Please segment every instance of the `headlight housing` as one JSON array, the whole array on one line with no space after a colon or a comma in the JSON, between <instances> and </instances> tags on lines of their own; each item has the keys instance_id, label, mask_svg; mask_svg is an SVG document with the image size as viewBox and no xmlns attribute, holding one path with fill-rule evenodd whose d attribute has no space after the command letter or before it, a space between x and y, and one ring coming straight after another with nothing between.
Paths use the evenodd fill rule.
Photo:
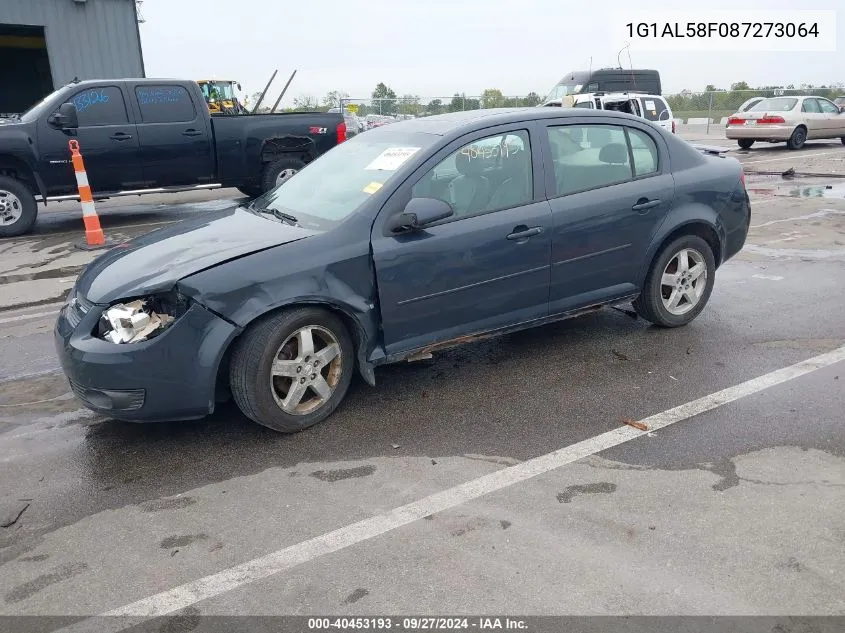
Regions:
<instances>
[{"instance_id":1,"label":"headlight housing","mask_svg":"<svg viewBox=\"0 0 845 633\"><path fill-rule=\"evenodd\" d=\"M118 302L105 309L98 322L96 336L112 343L121 344L142 342L156 337L168 329L180 317L188 311L189 299L176 291L170 291Z\"/></svg>"}]
</instances>

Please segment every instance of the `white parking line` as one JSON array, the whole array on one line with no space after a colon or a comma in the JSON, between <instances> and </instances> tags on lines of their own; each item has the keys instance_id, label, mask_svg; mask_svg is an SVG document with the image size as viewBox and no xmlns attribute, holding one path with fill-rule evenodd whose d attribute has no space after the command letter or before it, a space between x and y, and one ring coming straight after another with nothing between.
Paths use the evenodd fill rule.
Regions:
<instances>
[{"instance_id":1,"label":"white parking line","mask_svg":"<svg viewBox=\"0 0 845 633\"><path fill-rule=\"evenodd\" d=\"M95 628L90 618L61 629L61 633L75 633L92 630L115 632L135 625L137 620L163 616L297 566L317 558L377 537L423 518L506 488L642 436L647 433L628 426L622 426L592 438L494 472L408 504L224 570L112 610L101 615L115 619L98 621ZM845 360L845 346L719 391L641 420L650 433L823 368Z\"/></svg>"},{"instance_id":2,"label":"white parking line","mask_svg":"<svg viewBox=\"0 0 845 633\"><path fill-rule=\"evenodd\" d=\"M746 161L741 161L741 165L750 165L789 160L795 160L799 158L822 156L834 154L843 154L843 149L838 151L824 152L814 152L798 154L790 154L790 155L778 158L744 162Z\"/></svg>"}]
</instances>

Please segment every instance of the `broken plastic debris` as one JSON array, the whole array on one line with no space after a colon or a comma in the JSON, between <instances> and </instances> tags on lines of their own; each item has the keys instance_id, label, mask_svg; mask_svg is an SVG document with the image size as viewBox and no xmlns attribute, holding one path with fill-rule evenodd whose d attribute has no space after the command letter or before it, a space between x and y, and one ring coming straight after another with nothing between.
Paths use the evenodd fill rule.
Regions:
<instances>
[{"instance_id":1,"label":"broken plastic debris","mask_svg":"<svg viewBox=\"0 0 845 633\"><path fill-rule=\"evenodd\" d=\"M632 419L624 419L623 423L630 426L642 431L647 431L650 429L647 425Z\"/></svg>"},{"instance_id":2,"label":"broken plastic debris","mask_svg":"<svg viewBox=\"0 0 845 633\"><path fill-rule=\"evenodd\" d=\"M126 304L117 304L105 311L105 316L111 326L112 330L105 334L105 338L111 342L120 344L124 343L139 342L145 340L154 332L172 322L173 317L166 314L160 315L153 311L144 312L145 301L137 300Z\"/></svg>"}]
</instances>

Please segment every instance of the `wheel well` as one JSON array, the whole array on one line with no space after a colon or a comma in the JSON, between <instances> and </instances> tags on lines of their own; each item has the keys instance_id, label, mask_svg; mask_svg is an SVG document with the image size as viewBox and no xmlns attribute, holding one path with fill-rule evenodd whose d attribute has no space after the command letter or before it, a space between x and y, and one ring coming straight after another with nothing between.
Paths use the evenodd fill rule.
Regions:
<instances>
[{"instance_id":1,"label":"wheel well","mask_svg":"<svg viewBox=\"0 0 845 633\"><path fill-rule=\"evenodd\" d=\"M284 137L286 138L269 139L265 142L261 152L261 162L264 164L272 162L283 156L291 156L299 159L306 163L310 162L314 157L314 144L312 140L306 138Z\"/></svg>"},{"instance_id":2,"label":"wheel well","mask_svg":"<svg viewBox=\"0 0 845 633\"><path fill-rule=\"evenodd\" d=\"M39 195L39 188L33 171L23 162L7 156L2 156L0 159L0 175L13 178L25 184L29 189L33 196Z\"/></svg>"},{"instance_id":3,"label":"wheel well","mask_svg":"<svg viewBox=\"0 0 845 633\"><path fill-rule=\"evenodd\" d=\"M359 365L357 359L363 340L363 334L360 327L353 317L336 305L320 302L297 302L299 303L288 304L263 313L257 316L244 326L241 333L231 340L221 359L218 369L215 382L215 394L218 401L228 399L229 393L229 369L232 353L244 332L258 320L283 311L303 307L312 307L324 310L339 318L351 336L354 348L355 366Z\"/></svg>"},{"instance_id":4,"label":"wheel well","mask_svg":"<svg viewBox=\"0 0 845 633\"><path fill-rule=\"evenodd\" d=\"M722 250L721 243L715 230L710 226L701 222L694 222L679 227L672 232L664 239L656 253L654 258L658 257L665 247L672 241L679 237L686 235L695 235L705 240L711 248L717 268L721 265Z\"/></svg>"}]
</instances>

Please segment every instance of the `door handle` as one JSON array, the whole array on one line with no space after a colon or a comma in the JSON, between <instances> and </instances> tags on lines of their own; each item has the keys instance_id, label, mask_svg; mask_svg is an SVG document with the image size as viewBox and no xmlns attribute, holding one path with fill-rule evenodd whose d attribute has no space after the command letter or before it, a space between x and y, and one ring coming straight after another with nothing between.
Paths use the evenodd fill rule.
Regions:
<instances>
[{"instance_id":1,"label":"door handle","mask_svg":"<svg viewBox=\"0 0 845 633\"><path fill-rule=\"evenodd\" d=\"M127 134L123 132L118 132L110 136L110 139L118 141L122 141L131 139L132 135Z\"/></svg>"},{"instance_id":2,"label":"door handle","mask_svg":"<svg viewBox=\"0 0 845 633\"><path fill-rule=\"evenodd\" d=\"M646 212L650 209L657 206L662 202L658 199L649 200L642 197L634 206L633 204L632 210L639 212Z\"/></svg>"},{"instance_id":3,"label":"door handle","mask_svg":"<svg viewBox=\"0 0 845 633\"><path fill-rule=\"evenodd\" d=\"M193 129L188 129L182 133L182 135L191 137L203 135L203 132Z\"/></svg>"},{"instance_id":4,"label":"door handle","mask_svg":"<svg viewBox=\"0 0 845 633\"><path fill-rule=\"evenodd\" d=\"M523 240L542 233L543 232L543 228L539 226L529 228L523 225L515 227L511 233L507 235L507 240L516 241Z\"/></svg>"}]
</instances>

